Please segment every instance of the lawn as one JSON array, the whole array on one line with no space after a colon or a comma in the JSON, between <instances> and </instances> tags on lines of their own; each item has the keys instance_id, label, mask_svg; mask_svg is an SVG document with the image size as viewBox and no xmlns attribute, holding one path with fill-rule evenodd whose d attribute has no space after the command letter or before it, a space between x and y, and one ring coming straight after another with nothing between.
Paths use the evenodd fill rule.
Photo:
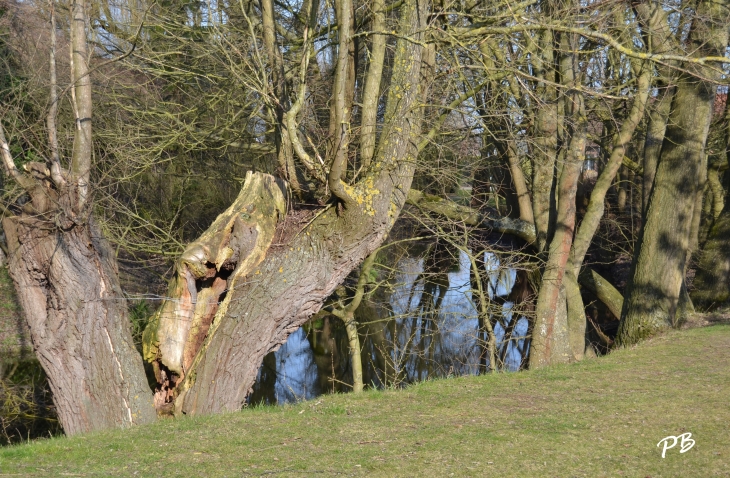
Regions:
<instances>
[{"instance_id":1,"label":"lawn","mask_svg":"<svg viewBox=\"0 0 730 478\"><path fill-rule=\"evenodd\" d=\"M574 476L689 477L730 476L730 326L720 325L668 333L630 349L617 351L609 356L537 371L431 381L396 391L372 391L359 395L332 395L290 406L253 408L225 415L164 420L153 425L68 438L54 438L0 449L0 476L77 476L100 477L127 476L163 477L324 476L483 476L569 477ZM656 445L663 437L691 433L695 446L681 454L679 444L661 456L662 448Z\"/></svg>"}]
</instances>

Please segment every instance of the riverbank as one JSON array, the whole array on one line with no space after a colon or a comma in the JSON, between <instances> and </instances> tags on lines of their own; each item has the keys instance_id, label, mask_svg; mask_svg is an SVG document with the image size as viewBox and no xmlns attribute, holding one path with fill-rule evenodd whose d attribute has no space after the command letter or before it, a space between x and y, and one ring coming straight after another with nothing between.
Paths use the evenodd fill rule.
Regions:
<instances>
[{"instance_id":1,"label":"riverbank","mask_svg":"<svg viewBox=\"0 0 730 478\"><path fill-rule=\"evenodd\" d=\"M730 476L730 325L718 325L668 333L635 347L581 363L529 372L438 380L415 385L401 391L371 391L358 396L350 394L324 396L309 402L277 407L260 407L220 416L161 421L154 425L69 438L56 438L0 449L0 476L89 476L209 477L338 475L376 476ZM663 457L657 443L666 436L691 433L695 446L681 454L679 444Z\"/></svg>"}]
</instances>

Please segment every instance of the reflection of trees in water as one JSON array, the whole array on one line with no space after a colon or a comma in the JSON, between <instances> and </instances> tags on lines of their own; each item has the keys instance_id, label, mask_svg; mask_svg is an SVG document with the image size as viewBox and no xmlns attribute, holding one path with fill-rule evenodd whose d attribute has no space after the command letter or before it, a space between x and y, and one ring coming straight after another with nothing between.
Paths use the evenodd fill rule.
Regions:
<instances>
[{"instance_id":1,"label":"reflection of trees in water","mask_svg":"<svg viewBox=\"0 0 730 478\"><path fill-rule=\"evenodd\" d=\"M379 287L372 289L355 313L362 343L363 381L367 386L390 387L440 377L477 374L490 368L485 351L486 337L484 324L480 324L477 300L469 256L465 253L436 243L424 249L406 248L385 254L378 269ZM312 397L320 393L349 391L352 378L345 327L341 320L331 315L321 314L298 331L280 350L266 357L250 403L276 403ZM525 362L529 347L526 340L528 322L524 315L530 311L523 305L531 303L531 292L526 273L504 264L496 253L485 253L477 263L489 303L489 319L496 337L497 370L519 370Z\"/></svg>"},{"instance_id":2,"label":"reflection of trees in water","mask_svg":"<svg viewBox=\"0 0 730 478\"><path fill-rule=\"evenodd\" d=\"M275 352L269 354L265 357L252 393L249 399L250 404L271 404L293 402L314 398L322 393L325 389L321 388L318 378L321 374L312 349L304 329L301 328L289 336L288 340Z\"/></svg>"}]
</instances>

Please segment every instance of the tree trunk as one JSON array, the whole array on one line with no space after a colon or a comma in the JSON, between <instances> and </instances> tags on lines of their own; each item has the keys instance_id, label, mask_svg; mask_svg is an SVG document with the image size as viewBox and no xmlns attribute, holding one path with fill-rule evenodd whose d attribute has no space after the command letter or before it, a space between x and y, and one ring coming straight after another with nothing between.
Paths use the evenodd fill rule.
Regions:
<instances>
[{"instance_id":1,"label":"tree trunk","mask_svg":"<svg viewBox=\"0 0 730 478\"><path fill-rule=\"evenodd\" d=\"M566 271L564 279L564 284L566 297L567 315L568 340L572 355L571 360L579 361L583 359L586 348L586 321L585 308L577 279L571 271Z\"/></svg>"},{"instance_id":2,"label":"tree trunk","mask_svg":"<svg viewBox=\"0 0 730 478\"><path fill-rule=\"evenodd\" d=\"M156 416L152 403L152 396L142 365L141 357L133 345L125 301L119 284L114 257L92 224L75 225L65 230L59 228L50 220L30 213L3 219L9 250L9 269L28 323L36 353L48 377L60 422L67 435L154 421Z\"/></svg>"},{"instance_id":3,"label":"tree trunk","mask_svg":"<svg viewBox=\"0 0 730 478\"><path fill-rule=\"evenodd\" d=\"M659 93L658 97L654 103L650 108L648 113L649 119L644 147L643 162L643 179L642 194L643 216L645 222L648 210L649 200L654 183L654 181L661 151L661 147L665 133L673 96L673 90L665 89Z\"/></svg>"},{"instance_id":4,"label":"tree trunk","mask_svg":"<svg viewBox=\"0 0 730 478\"><path fill-rule=\"evenodd\" d=\"M575 224L575 199L586 141L585 118L580 112L576 125L577 130L574 134L560 178L557 217L554 237L550 243L548 260L543 275L537 301L535 325L532 336L530 359L530 368L536 368L555 363L567 362L572 358L567 332L567 320L566 292L563 283L570 252ZM565 335L561 332L564 326L566 330Z\"/></svg>"},{"instance_id":5,"label":"tree trunk","mask_svg":"<svg viewBox=\"0 0 730 478\"><path fill-rule=\"evenodd\" d=\"M577 277L591 243L604 215L606 195L620 167L627 148L636 129L643 117L649 93L651 71L647 65L634 65L635 69L640 71L637 81L637 91L630 111L614 138L612 151L609 160L600 175L591 194L589 204L578 230L571 250L570 265L573 275Z\"/></svg>"},{"instance_id":6,"label":"tree trunk","mask_svg":"<svg viewBox=\"0 0 730 478\"><path fill-rule=\"evenodd\" d=\"M714 108L715 87L712 81L697 78L687 71L679 77L647 212L646 221L640 238L630 281L626 289L622 318L617 337L617 344L623 346L630 345L673 325L684 280L686 262L693 240L691 236L694 214L701 213L696 206L698 191L701 187L702 171L706 166L705 144ZM727 47L728 33L725 27L713 29L713 20L724 26L726 2L700 2L690 36L691 50L701 55L722 55ZM687 66L694 74L711 80L718 75L710 68Z\"/></svg>"},{"instance_id":7,"label":"tree trunk","mask_svg":"<svg viewBox=\"0 0 730 478\"><path fill-rule=\"evenodd\" d=\"M420 97L421 78L422 22L425 17L425 2L406 1L401 8L402 36L397 42L390 88L384 120L391 133L382 137L371 167L359 182L351 187L330 174L328 182L339 181L339 206L326 208L308 222L300 222L291 214L277 225L276 213L284 213L283 193L271 176L249 174L243 190L232 207L217 219L207 232L187 249L178 263L178 275L170 290L174 299L163 306L155 324L145 332L145 356L158 364L162 386L156 397L158 407L188 414L202 414L241 409L254 382L263 357L283 344L289 335L321 308L323 302L351 271L382 242L405 202L412 178L423 109L413 106ZM200 305L201 294L206 297L206 304ZM227 268L229 276L220 272Z\"/></svg>"},{"instance_id":8,"label":"tree trunk","mask_svg":"<svg viewBox=\"0 0 730 478\"><path fill-rule=\"evenodd\" d=\"M580 274L578 279L581 284L595 294L598 299L602 302L617 319L620 319L624 299L620 292L611 284L607 280L591 269L585 268Z\"/></svg>"},{"instance_id":9,"label":"tree trunk","mask_svg":"<svg viewBox=\"0 0 730 478\"><path fill-rule=\"evenodd\" d=\"M548 257L543 274L537 299L535 321L531 339L530 360L530 368L537 368L556 363L564 363L574 359L570 341L567 299L570 295L574 316L584 314L576 310L583 305L576 306L581 294L576 294L577 284L567 290L564 281L571 251L576 220L576 197L579 178L583 163L587 138L587 121L582 93L572 92L563 98L566 122L571 124L570 137L561 167L557 192L557 203L556 220L552 228L554 232L549 242ZM563 83L567 86L574 86L581 80L575 76L576 71L575 54L565 54L560 60L560 72ZM564 34L561 38L561 49L567 52L577 50L577 39ZM564 128L563 134L567 134L569 128ZM574 274L571 282L576 283Z\"/></svg>"},{"instance_id":10,"label":"tree trunk","mask_svg":"<svg viewBox=\"0 0 730 478\"><path fill-rule=\"evenodd\" d=\"M674 73L672 69L673 61L655 65L659 75L656 81L658 93L648 111L648 121L643 154L642 212L642 217L645 222L651 190L653 185L674 92L674 88L670 86L672 77ZM653 53L667 53L678 47L667 20L667 14L662 5L648 2L636 2L633 7L641 24L648 26L644 30L644 36L648 49Z\"/></svg>"},{"instance_id":11,"label":"tree trunk","mask_svg":"<svg viewBox=\"0 0 730 478\"><path fill-rule=\"evenodd\" d=\"M89 195L92 164L92 92L87 43L88 5L84 0L74 0L70 5L71 99L75 120L72 151L69 170L61 169L58 149L55 116L57 98L55 40L51 44L49 71L51 108L46 121L51 157L48 163L30 162L24 165L25 173L17 169L0 123L0 154L6 175L17 183L30 197L30 201L22 205L15 203L6 209L3 224L9 251L9 272L14 281L38 358L48 377L60 423L67 435L114 427L123 427L153 421L156 416L149 387L139 354L133 345L125 300L121 291L114 257L90 219ZM52 37L56 35L54 9L50 8Z\"/></svg>"},{"instance_id":12,"label":"tree trunk","mask_svg":"<svg viewBox=\"0 0 730 478\"><path fill-rule=\"evenodd\" d=\"M730 208L726 207L716 220L701 255L694 282L694 290L692 297L695 304L705 309L712 308L730 303Z\"/></svg>"},{"instance_id":13,"label":"tree trunk","mask_svg":"<svg viewBox=\"0 0 730 478\"><path fill-rule=\"evenodd\" d=\"M551 30L545 30L540 37L540 51L535 56L535 75L538 80L545 80L538 83L536 98L541 101L537 108L535 120L535 143L533 153L532 197L533 217L535 224L538 251L543 251L547 248L551 224L555 217L555 188L554 181L558 144L557 140L558 132L558 121L557 94L555 86L554 51L554 38Z\"/></svg>"}]
</instances>

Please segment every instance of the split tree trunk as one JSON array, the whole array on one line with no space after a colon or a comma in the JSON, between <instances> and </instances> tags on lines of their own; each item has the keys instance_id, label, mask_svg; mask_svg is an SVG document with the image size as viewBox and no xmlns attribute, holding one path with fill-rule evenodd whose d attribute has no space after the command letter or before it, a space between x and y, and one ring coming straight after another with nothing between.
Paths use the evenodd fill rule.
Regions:
<instances>
[{"instance_id":1,"label":"split tree trunk","mask_svg":"<svg viewBox=\"0 0 730 478\"><path fill-rule=\"evenodd\" d=\"M206 414L240 409L251 389L264 356L284 343L288 336L319 310L323 302L354 268L383 241L403 206L412 180L423 112L415 103L420 99L423 22L426 16L426 3L407 0L401 8L401 36L397 43L392 77L384 120L390 132L382 138L370 168L353 187L329 175L330 182L337 180L342 207L328 207L293 236L277 244L271 242L275 231L290 233L291 224L276 224L275 211L283 215L283 194L272 178L261 174L250 174L236 203L216 221L200 240L191 245L178 263L178 277L171 285L172 300L163 306L155 324L145 332L145 355L157 363L162 386L155 399L159 408L187 414Z\"/></svg>"},{"instance_id":2,"label":"split tree trunk","mask_svg":"<svg viewBox=\"0 0 730 478\"><path fill-rule=\"evenodd\" d=\"M569 362L575 358L571 346L568 321L568 306L566 302L568 292L575 297L577 283L567 291L564 282L575 226L575 201L578 179L582 165L582 156L585 150L585 120L577 120L579 130L571 141L570 151L567 155L560 177L557 217L555 232L549 247L549 255L542 278L537 300L535 324L532 333L530 357L530 369L552 364ZM572 277L570 282L575 283L576 278ZM580 355L584 347L580 347Z\"/></svg>"},{"instance_id":3,"label":"split tree trunk","mask_svg":"<svg viewBox=\"0 0 730 478\"><path fill-rule=\"evenodd\" d=\"M567 270L576 222L576 197L579 178L583 163L587 138L587 121L582 93L572 92L562 98L566 120L571 119L572 128L563 128L563 136L570 134L558 180L556 218L552 228L554 232L549 240L548 256L543 273L535 311L535 323L532 331L530 351L530 369L558 363L565 363L582 357L584 348L585 321L582 301L578 290L577 281L571 270ZM575 86L580 80L576 75L575 54L565 53L560 60L560 76L565 86ZM561 50L567 52L577 49L577 38L562 34L560 40ZM583 345L576 347L575 336L583 334ZM574 327L572 347L571 342L570 324ZM572 309L571 321L569 325L569 313ZM566 303L570 297L571 304Z\"/></svg>"}]
</instances>

